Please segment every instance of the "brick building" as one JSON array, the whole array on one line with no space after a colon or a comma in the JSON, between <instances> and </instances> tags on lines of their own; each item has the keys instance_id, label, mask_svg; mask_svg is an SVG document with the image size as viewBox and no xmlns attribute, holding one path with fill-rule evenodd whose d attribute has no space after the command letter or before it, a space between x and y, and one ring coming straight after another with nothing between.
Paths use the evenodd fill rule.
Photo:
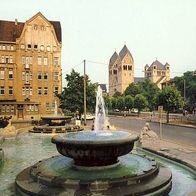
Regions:
<instances>
[{"instance_id":1,"label":"brick building","mask_svg":"<svg viewBox=\"0 0 196 196\"><path fill-rule=\"evenodd\" d=\"M25 22L11 21L0 21L0 115L13 115L17 118L21 118L54 113L55 101L55 92L59 94L62 90L62 80L61 57L61 26L59 21L48 21L40 12Z\"/></svg>"}]
</instances>

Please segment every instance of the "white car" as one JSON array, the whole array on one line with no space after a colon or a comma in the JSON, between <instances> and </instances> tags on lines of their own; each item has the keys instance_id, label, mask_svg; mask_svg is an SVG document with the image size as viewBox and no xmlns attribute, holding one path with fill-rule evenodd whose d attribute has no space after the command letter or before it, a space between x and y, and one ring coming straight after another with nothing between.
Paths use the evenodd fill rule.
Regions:
<instances>
[{"instance_id":1,"label":"white car","mask_svg":"<svg viewBox=\"0 0 196 196\"><path fill-rule=\"evenodd\" d=\"M95 118L95 116L91 114L86 114L86 120L94 120ZM84 119L84 115L83 114L81 118L82 118L83 121Z\"/></svg>"}]
</instances>

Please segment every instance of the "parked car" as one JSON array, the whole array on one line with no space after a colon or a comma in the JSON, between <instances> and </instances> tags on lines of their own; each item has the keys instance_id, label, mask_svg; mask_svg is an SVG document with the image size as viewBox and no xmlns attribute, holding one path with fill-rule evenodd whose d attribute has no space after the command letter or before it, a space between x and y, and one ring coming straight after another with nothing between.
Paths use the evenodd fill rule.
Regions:
<instances>
[{"instance_id":1,"label":"parked car","mask_svg":"<svg viewBox=\"0 0 196 196\"><path fill-rule=\"evenodd\" d=\"M114 112L120 112L119 109L114 109Z\"/></svg>"},{"instance_id":2,"label":"parked car","mask_svg":"<svg viewBox=\"0 0 196 196\"><path fill-rule=\"evenodd\" d=\"M131 111L133 113L138 113L138 109L136 108L132 108Z\"/></svg>"},{"instance_id":3,"label":"parked car","mask_svg":"<svg viewBox=\"0 0 196 196\"><path fill-rule=\"evenodd\" d=\"M91 114L86 114L86 120L94 120L95 118L95 116ZM84 119L84 115L83 114L81 118L82 118L83 121Z\"/></svg>"}]
</instances>

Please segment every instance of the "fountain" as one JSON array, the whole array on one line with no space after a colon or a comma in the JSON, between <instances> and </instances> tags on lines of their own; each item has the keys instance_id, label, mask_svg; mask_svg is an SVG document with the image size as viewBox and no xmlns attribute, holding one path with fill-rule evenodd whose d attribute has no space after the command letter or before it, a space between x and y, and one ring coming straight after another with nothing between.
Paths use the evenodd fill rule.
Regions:
<instances>
[{"instance_id":1,"label":"fountain","mask_svg":"<svg viewBox=\"0 0 196 196\"><path fill-rule=\"evenodd\" d=\"M122 131L114 131L104 130L104 121L105 117L104 110L104 103L99 88L97 94L96 114L95 127L99 127L101 130L67 133L61 136L57 135L52 138L52 143L56 144L57 150L61 155L54 156L50 158L40 161L34 165L27 168L17 175L15 182L16 182L16 191L18 195L72 195L76 196L87 195L115 195L142 195L165 195L170 191L172 175L169 169L158 164L152 159L139 155L131 153L134 145L134 142L138 140L138 136Z\"/></svg>"},{"instance_id":2,"label":"fountain","mask_svg":"<svg viewBox=\"0 0 196 196\"><path fill-rule=\"evenodd\" d=\"M71 116L66 116L58 115L58 108L56 100L55 99L54 115L50 116L42 116L41 118L41 122L39 122L39 124L33 127L33 129L28 132L37 133L64 133L68 131L81 131L82 129L78 126L71 126L70 124L71 120Z\"/></svg>"}]
</instances>

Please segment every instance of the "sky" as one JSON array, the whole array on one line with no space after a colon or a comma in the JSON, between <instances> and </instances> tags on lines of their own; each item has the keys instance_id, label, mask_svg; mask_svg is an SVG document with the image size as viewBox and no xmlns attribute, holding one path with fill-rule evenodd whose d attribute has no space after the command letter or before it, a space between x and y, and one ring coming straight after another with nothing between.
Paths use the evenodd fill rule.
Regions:
<instances>
[{"instance_id":1,"label":"sky","mask_svg":"<svg viewBox=\"0 0 196 196\"><path fill-rule=\"evenodd\" d=\"M125 43L134 58L135 70L135 77L144 77L143 69L146 64L150 64L157 59L164 64L167 62L171 65L171 77L182 76L184 72L196 70L196 0L100 0L8 0L1 0L0 13L0 20L7 20L14 21L16 17L19 22L25 22L40 11L48 20L60 21L62 30L62 61L63 79L66 74L70 74L72 67L81 74L83 74L83 60L86 59L86 72L92 82L95 82L108 84L108 67L109 59L116 50L119 54ZM64 78L63 83L65 84Z\"/></svg>"}]
</instances>

